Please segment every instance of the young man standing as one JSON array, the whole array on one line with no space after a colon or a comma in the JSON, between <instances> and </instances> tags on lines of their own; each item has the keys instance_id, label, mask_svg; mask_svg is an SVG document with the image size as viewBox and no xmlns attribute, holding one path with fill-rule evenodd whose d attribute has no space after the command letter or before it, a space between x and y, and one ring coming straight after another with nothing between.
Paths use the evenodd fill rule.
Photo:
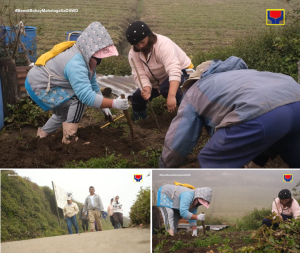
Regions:
<instances>
[{"instance_id":1,"label":"young man standing","mask_svg":"<svg viewBox=\"0 0 300 253\"><path fill-rule=\"evenodd\" d=\"M71 197L68 197L67 200L68 204L66 204L63 210L63 213L65 217L66 217L68 230L69 234L73 234L72 229L72 225L74 226L77 234L79 233L79 232L76 215L77 215L79 211L78 207L76 203L72 203L72 201Z\"/></svg>"},{"instance_id":2,"label":"young man standing","mask_svg":"<svg viewBox=\"0 0 300 253\"><path fill-rule=\"evenodd\" d=\"M99 231L102 231L102 226L100 218L100 212L102 212L104 211L104 207L103 206L102 201L99 195L95 194L95 188L92 186L91 185L89 189L90 195L87 196L87 197L84 204L83 212L86 213L89 211L89 215L88 216L90 223L90 228L92 232L95 231L95 226L94 221L96 220L97 225L99 229Z\"/></svg>"}]
</instances>

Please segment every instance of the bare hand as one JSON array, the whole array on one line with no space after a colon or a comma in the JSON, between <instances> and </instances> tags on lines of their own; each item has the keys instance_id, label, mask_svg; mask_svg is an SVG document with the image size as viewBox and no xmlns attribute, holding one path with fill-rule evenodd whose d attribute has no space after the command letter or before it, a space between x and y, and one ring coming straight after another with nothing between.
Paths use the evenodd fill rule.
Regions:
<instances>
[{"instance_id":1,"label":"bare hand","mask_svg":"<svg viewBox=\"0 0 300 253\"><path fill-rule=\"evenodd\" d=\"M173 97L168 96L167 101L168 112L172 113L176 111L176 99L174 95L174 97L172 96Z\"/></svg>"},{"instance_id":2,"label":"bare hand","mask_svg":"<svg viewBox=\"0 0 300 253\"><path fill-rule=\"evenodd\" d=\"M148 86L146 86L146 88L145 86L141 92L141 94L144 100L148 100L150 98L151 94L151 88Z\"/></svg>"}]
</instances>

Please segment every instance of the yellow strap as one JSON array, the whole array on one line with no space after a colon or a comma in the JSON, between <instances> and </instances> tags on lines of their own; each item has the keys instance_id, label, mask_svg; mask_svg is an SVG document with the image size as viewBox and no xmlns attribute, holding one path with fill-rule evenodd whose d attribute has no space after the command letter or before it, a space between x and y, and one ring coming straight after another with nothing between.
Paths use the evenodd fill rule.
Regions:
<instances>
[{"instance_id":1,"label":"yellow strap","mask_svg":"<svg viewBox=\"0 0 300 253\"><path fill-rule=\"evenodd\" d=\"M60 53L69 48L73 46L76 42L77 41L68 41L57 44L51 50L44 54L39 57L36 62L35 65L42 66L40 65L44 66L46 63L48 61L59 54Z\"/></svg>"},{"instance_id":2,"label":"yellow strap","mask_svg":"<svg viewBox=\"0 0 300 253\"><path fill-rule=\"evenodd\" d=\"M193 69L194 67L193 63L192 63L186 68L189 69Z\"/></svg>"},{"instance_id":3,"label":"yellow strap","mask_svg":"<svg viewBox=\"0 0 300 253\"><path fill-rule=\"evenodd\" d=\"M185 187L192 189L197 189L195 187L189 184L183 184L178 182L174 182L175 185L177 186L177 185Z\"/></svg>"}]
</instances>

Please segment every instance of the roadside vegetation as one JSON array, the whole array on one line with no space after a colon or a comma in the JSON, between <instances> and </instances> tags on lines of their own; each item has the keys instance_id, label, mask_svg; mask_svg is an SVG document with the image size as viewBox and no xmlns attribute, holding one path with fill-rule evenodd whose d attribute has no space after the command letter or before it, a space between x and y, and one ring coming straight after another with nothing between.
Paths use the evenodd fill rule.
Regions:
<instances>
[{"instance_id":1,"label":"roadside vegetation","mask_svg":"<svg viewBox=\"0 0 300 253\"><path fill-rule=\"evenodd\" d=\"M61 224L60 226L58 222L56 207L53 190L46 186L39 186L31 181L29 177L20 177L12 170L1 170L1 241L3 242L55 236L68 234L67 226L63 216L63 211L59 208L59 213ZM109 219L102 219L103 230L113 229ZM81 225L78 221L79 233L84 232ZM128 218L124 216L124 223L128 226L129 222ZM78 206L80 210L83 204L73 200ZM73 233L75 233L74 227L72 225ZM79 219L79 213L77 216L77 222Z\"/></svg>"}]
</instances>

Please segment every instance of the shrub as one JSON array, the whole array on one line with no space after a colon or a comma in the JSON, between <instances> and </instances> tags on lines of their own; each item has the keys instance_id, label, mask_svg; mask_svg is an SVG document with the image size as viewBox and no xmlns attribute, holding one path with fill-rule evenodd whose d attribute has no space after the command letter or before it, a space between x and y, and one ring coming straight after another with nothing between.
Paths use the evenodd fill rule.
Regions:
<instances>
[{"instance_id":1,"label":"shrub","mask_svg":"<svg viewBox=\"0 0 300 253\"><path fill-rule=\"evenodd\" d=\"M254 210L250 212L245 214L241 219L237 221L236 229L239 231L243 231L254 230L260 228L262 225L262 220L267 216L271 214L271 208L267 209L263 208L264 209L258 210L256 207Z\"/></svg>"},{"instance_id":2,"label":"shrub","mask_svg":"<svg viewBox=\"0 0 300 253\"><path fill-rule=\"evenodd\" d=\"M112 57L104 58L101 63L97 68L97 73L99 73L103 75L118 75L122 76L127 75L131 75L131 68L128 61L128 58L124 56L120 56L116 57Z\"/></svg>"},{"instance_id":3,"label":"shrub","mask_svg":"<svg viewBox=\"0 0 300 253\"><path fill-rule=\"evenodd\" d=\"M224 60L233 55L242 58L246 63L250 69L255 69L261 71L266 71L282 73L292 76L297 81L297 62L300 58L300 23L295 23L294 25L286 26L279 29L276 27L270 27L267 31L267 27L263 32L252 33L242 38L236 38L232 45L225 47L216 47L208 52L200 52L196 54L193 61L196 66L202 62L213 59L217 59Z\"/></svg>"},{"instance_id":4,"label":"shrub","mask_svg":"<svg viewBox=\"0 0 300 253\"><path fill-rule=\"evenodd\" d=\"M64 230L60 228L57 218L51 211L49 203L46 198L43 190L41 189L35 184L27 180L16 175L14 171L1 171L1 241L8 241L28 239L47 236L67 234L67 228Z\"/></svg>"},{"instance_id":5,"label":"shrub","mask_svg":"<svg viewBox=\"0 0 300 253\"><path fill-rule=\"evenodd\" d=\"M15 128L20 128L24 126L25 125L31 125L37 127L37 126L45 124L48 119L50 118L51 114L51 112L45 112L28 97L19 100L16 105L12 105L8 104L7 106L9 111L12 112L10 116L5 118L4 121L9 125L6 127Z\"/></svg>"},{"instance_id":6,"label":"shrub","mask_svg":"<svg viewBox=\"0 0 300 253\"><path fill-rule=\"evenodd\" d=\"M150 187L147 187L144 189L141 187L139 192L138 192L136 201L134 203L131 207L129 215L132 223L138 225L142 223L143 224L150 224Z\"/></svg>"}]
</instances>

